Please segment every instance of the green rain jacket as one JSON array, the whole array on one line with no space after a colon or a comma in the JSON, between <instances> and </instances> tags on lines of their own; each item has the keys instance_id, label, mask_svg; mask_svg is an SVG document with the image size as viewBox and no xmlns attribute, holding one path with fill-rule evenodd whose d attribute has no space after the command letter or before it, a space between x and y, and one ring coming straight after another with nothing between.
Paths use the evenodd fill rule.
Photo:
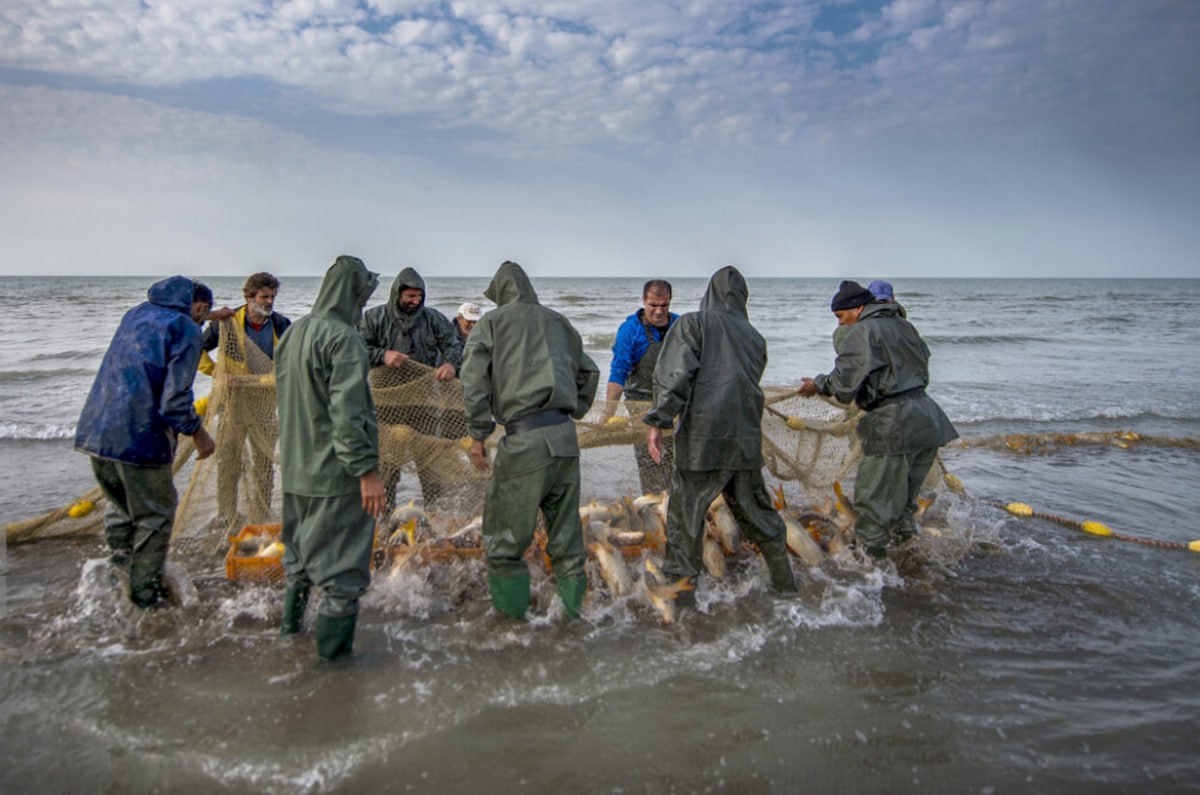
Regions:
<instances>
[{"instance_id":1,"label":"green rain jacket","mask_svg":"<svg viewBox=\"0 0 1200 795\"><path fill-rule=\"evenodd\" d=\"M563 315L540 304L529 278L517 263L507 262L500 267L483 295L498 306L481 318L468 339L461 376L470 437L479 440L489 437L497 421L503 424L536 412L558 408L581 420L592 405L599 382L599 368L584 351L580 335ZM551 427L550 432L522 434L506 437L505 470L513 476L547 465L549 457L578 456L578 444L573 422Z\"/></svg>"},{"instance_id":2,"label":"green rain jacket","mask_svg":"<svg viewBox=\"0 0 1200 795\"><path fill-rule=\"evenodd\" d=\"M399 308L400 293L407 288L414 288L426 292L424 280L414 268L406 267L400 271L392 285L387 303L370 309L363 314L359 327L368 349L371 367L383 365L386 351L396 350L406 354L416 361L429 366L442 362L453 364L457 373L462 368L462 344L452 323L441 312L425 305L423 297L421 307L410 316ZM407 343L401 339L407 335Z\"/></svg>"},{"instance_id":3,"label":"green rain jacket","mask_svg":"<svg viewBox=\"0 0 1200 795\"><path fill-rule=\"evenodd\" d=\"M293 323L278 343L275 358L282 490L287 493L320 497L358 493L360 476L379 468L377 417L368 385L368 363L365 343L355 328L365 302L378 283L378 276L368 271L360 259L341 255L327 272L311 313Z\"/></svg>"},{"instance_id":4,"label":"green rain jacket","mask_svg":"<svg viewBox=\"0 0 1200 795\"><path fill-rule=\"evenodd\" d=\"M667 334L654 372L653 407L643 420L648 425L666 429L678 418L674 438L675 465L679 470L700 471L760 469L763 465L761 449L761 418L765 399L759 381L767 363L766 341L749 322L746 306L749 291L743 275L735 268L727 265L712 276L698 312L683 314Z\"/></svg>"},{"instance_id":5,"label":"green rain jacket","mask_svg":"<svg viewBox=\"0 0 1200 795\"><path fill-rule=\"evenodd\" d=\"M813 378L818 391L845 403L854 402L868 412L858 425L858 433L865 455L887 455L913 453L943 445L958 436L951 422L935 401L923 392L929 381L928 366L930 351L913 325L905 318L903 307L894 303L874 303L866 305L858 321L849 327L838 345L834 371Z\"/></svg>"}]
</instances>

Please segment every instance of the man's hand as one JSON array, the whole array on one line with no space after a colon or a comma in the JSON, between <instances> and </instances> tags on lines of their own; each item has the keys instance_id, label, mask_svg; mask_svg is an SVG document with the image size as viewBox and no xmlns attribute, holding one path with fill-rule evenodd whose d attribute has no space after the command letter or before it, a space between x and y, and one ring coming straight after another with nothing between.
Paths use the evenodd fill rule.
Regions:
<instances>
[{"instance_id":1,"label":"man's hand","mask_svg":"<svg viewBox=\"0 0 1200 795\"><path fill-rule=\"evenodd\" d=\"M435 370L434 378L438 381L446 381L454 378L456 374L455 366L449 363L444 363Z\"/></svg>"},{"instance_id":2,"label":"man's hand","mask_svg":"<svg viewBox=\"0 0 1200 795\"><path fill-rule=\"evenodd\" d=\"M472 442L469 452L471 462L476 469L484 472L488 471L490 466L485 446L484 441L475 439Z\"/></svg>"},{"instance_id":3,"label":"man's hand","mask_svg":"<svg viewBox=\"0 0 1200 795\"><path fill-rule=\"evenodd\" d=\"M212 437L202 425L192 437L197 453L197 460L202 460L212 455L215 449L215 443Z\"/></svg>"},{"instance_id":4,"label":"man's hand","mask_svg":"<svg viewBox=\"0 0 1200 795\"><path fill-rule=\"evenodd\" d=\"M215 321L222 321L233 317L236 312L227 306L224 306L219 308L211 310L209 314L209 319Z\"/></svg>"},{"instance_id":5,"label":"man's hand","mask_svg":"<svg viewBox=\"0 0 1200 795\"><path fill-rule=\"evenodd\" d=\"M647 438L647 446L649 454L656 464L662 464L662 429L655 427L650 427Z\"/></svg>"},{"instance_id":6,"label":"man's hand","mask_svg":"<svg viewBox=\"0 0 1200 795\"><path fill-rule=\"evenodd\" d=\"M378 472L374 470L360 476L360 488L363 510L373 517L379 517L386 510L386 497L383 482Z\"/></svg>"},{"instance_id":7,"label":"man's hand","mask_svg":"<svg viewBox=\"0 0 1200 795\"><path fill-rule=\"evenodd\" d=\"M814 381L812 378L806 377L802 379L802 384L797 390L797 394L802 397L812 397L817 395L818 391Z\"/></svg>"},{"instance_id":8,"label":"man's hand","mask_svg":"<svg viewBox=\"0 0 1200 795\"><path fill-rule=\"evenodd\" d=\"M389 350L385 352L383 361L386 366L394 368L399 368L409 359L408 355L393 350Z\"/></svg>"}]
</instances>

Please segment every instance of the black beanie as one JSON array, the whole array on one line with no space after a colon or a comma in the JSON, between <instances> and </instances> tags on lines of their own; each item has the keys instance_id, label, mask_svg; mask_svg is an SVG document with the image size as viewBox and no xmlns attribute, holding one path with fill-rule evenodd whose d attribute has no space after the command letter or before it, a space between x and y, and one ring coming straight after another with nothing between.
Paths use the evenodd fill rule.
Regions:
<instances>
[{"instance_id":1,"label":"black beanie","mask_svg":"<svg viewBox=\"0 0 1200 795\"><path fill-rule=\"evenodd\" d=\"M874 302L875 298L871 292L855 281L846 280L841 282L838 290L831 302L831 310L835 312L852 309Z\"/></svg>"}]
</instances>

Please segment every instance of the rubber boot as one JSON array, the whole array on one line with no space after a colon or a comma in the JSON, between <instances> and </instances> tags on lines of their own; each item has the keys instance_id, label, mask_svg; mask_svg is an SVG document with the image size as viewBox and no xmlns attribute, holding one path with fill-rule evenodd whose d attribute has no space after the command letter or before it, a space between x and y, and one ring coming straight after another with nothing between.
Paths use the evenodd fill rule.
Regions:
<instances>
[{"instance_id":1,"label":"rubber boot","mask_svg":"<svg viewBox=\"0 0 1200 795\"><path fill-rule=\"evenodd\" d=\"M135 583L131 580L131 599L135 606L144 610L155 610L166 606L162 584L160 577L154 576Z\"/></svg>"},{"instance_id":2,"label":"rubber boot","mask_svg":"<svg viewBox=\"0 0 1200 795\"><path fill-rule=\"evenodd\" d=\"M281 636L296 634L301 630L302 621L307 607L311 587L304 585L288 585L285 595L283 612L280 631Z\"/></svg>"},{"instance_id":3,"label":"rubber boot","mask_svg":"<svg viewBox=\"0 0 1200 795\"><path fill-rule=\"evenodd\" d=\"M769 571L771 589L775 592L781 594L790 594L798 591L790 561L784 542L771 542L760 545L760 549Z\"/></svg>"},{"instance_id":4,"label":"rubber boot","mask_svg":"<svg viewBox=\"0 0 1200 795\"><path fill-rule=\"evenodd\" d=\"M519 620L523 620L530 604L530 578L528 574L505 577L488 574L489 589L495 609Z\"/></svg>"},{"instance_id":5,"label":"rubber boot","mask_svg":"<svg viewBox=\"0 0 1200 795\"><path fill-rule=\"evenodd\" d=\"M321 661L329 662L352 653L352 646L355 633L357 613L346 616L335 617L318 614L315 631L318 657Z\"/></svg>"},{"instance_id":6,"label":"rubber boot","mask_svg":"<svg viewBox=\"0 0 1200 795\"><path fill-rule=\"evenodd\" d=\"M587 588L587 577L574 577L572 578L558 578L556 584L558 593L564 605L568 619L573 620L579 618L579 611L585 596Z\"/></svg>"}]
</instances>

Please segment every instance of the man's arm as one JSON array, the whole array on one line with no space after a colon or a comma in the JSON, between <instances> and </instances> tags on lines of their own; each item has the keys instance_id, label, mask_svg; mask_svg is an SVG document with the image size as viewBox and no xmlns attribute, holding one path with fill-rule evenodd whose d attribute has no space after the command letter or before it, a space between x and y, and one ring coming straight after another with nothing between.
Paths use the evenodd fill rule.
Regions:
<instances>
[{"instance_id":1,"label":"man's arm","mask_svg":"<svg viewBox=\"0 0 1200 795\"><path fill-rule=\"evenodd\" d=\"M331 422L331 441L336 455L348 475L362 480L363 476L378 470L379 460L377 420L367 381L368 372L362 342L356 335L345 335L334 344L329 356L331 367L329 387L329 407Z\"/></svg>"},{"instance_id":2,"label":"man's arm","mask_svg":"<svg viewBox=\"0 0 1200 795\"><path fill-rule=\"evenodd\" d=\"M365 311L358 325L358 329L367 347L369 365L373 367L385 365L385 355L389 352L388 347L390 343L386 329L387 323L386 306L379 306ZM389 364L389 366L399 366L399 364ZM404 356L394 351L399 356Z\"/></svg>"},{"instance_id":3,"label":"man's arm","mask_svg":"<svg viewBox=\"0 0 1200 795\"><path fill-rule=\"evenodd\" d=\"M653 375L654 391L654 405L643 418L643 422L654 427L665 429L672 427L675 417L679 415L690 400L692 390L700 365L702 342L702 326L698 314L689 314L682 317L672 327L664 341Z\"/></svg>"},{"instance_id":4,"label":"man's arm","mask_svg":"<svg viewBox=\"0 0 1200 795\"><path fill-rule=\"evenodd\" d=\"M460 375L469 436L481 444L495 429L491 403L492 328L486 315L475 328L466 346L463 364Z\"/></svg>"},{"instance_id":5,"label":"man's arm","mask_svg":"<svg viewBox=\"0 0 1200 795\"><path fill-rule=\"evenodd\" d=\"M453 323L440 313L430 309L437 346L444 363L439 367L435 374L435 379L443 381L452 378L462 369L463 352L462 343L455 330Z\"/></svg>"}]
</instances>

